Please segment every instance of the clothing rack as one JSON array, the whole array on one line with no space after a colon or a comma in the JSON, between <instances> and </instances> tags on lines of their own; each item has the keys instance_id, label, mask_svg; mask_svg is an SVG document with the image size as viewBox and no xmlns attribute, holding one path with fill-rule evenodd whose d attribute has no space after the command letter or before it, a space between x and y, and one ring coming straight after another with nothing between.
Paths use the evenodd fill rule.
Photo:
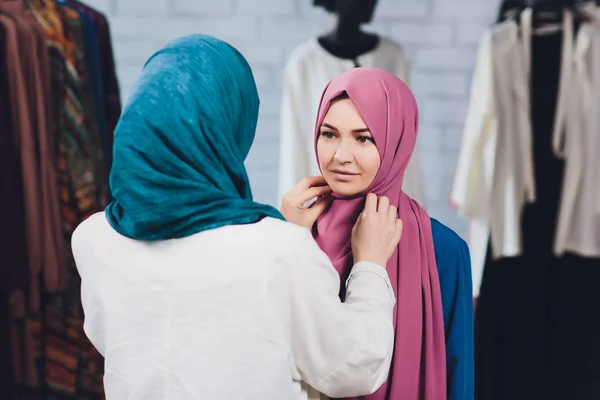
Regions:
<instances>
[{"instance_id":1,"label":"clothing rack","mask_svg":"<svg viewBox=\"0 0 600 400\"><path fill-rule=\"evenodd\" d=\"M572 12L577 21L589 21L593 18L585 12L585 6L593 4L600 4L600 0L595 1L585 0L505 0L501 2L498 15L496 22L499 23L509 18L514 18L518 19L519 14L527 7L530 7L536 14L540 14L540 18L535 21L539 25L549 24L561 23L562 19L560 12L564 10L568 10ZM555 14L548 14L553 11Z\"/></svg>"},{"instance_id":2,"label":"clothing rack","mask_svg":"<svg viewBox=\"0 0 600 400\"><path fill-rule=\"evenodd\" d=\"M0 382L2 400L45 399L93 400L103 398L102 379L102 359L83 333L83 315L80 299L80 281L70 250L70 238L75 227L88 216L103 209L110 200L108 177L112 162L112 137L121 109L119 86L117 81L108 20L102 13L77 0L0 0L0 140L3 195L0 201L0 218L8 223L1 226L11 238L11 244L2 248L7 260L0 270L0 299L8 313L0 322L0 331L4 355L12 353L13 357L0 357L0 368L15 372L15 376Z\"/></svg>"},{"instance_id":3,"label":"clothing rack","mask_svg":"<svg viewBox=\"0 0 600 400\"><path fill-rule=\"evenodd\" d=\"M600 321L595 310L600 306L600 233L599 184L597 153L600 149L600 138L594 117L600 108L600 61L600 29L598 23L600 11L593 2L540 0L536 1L503 1L498 23L491 25L481 37L463 139L450 201L469 221L470 231L467 238L472 258L474 293L478 296L475 323L476 400L545 398L551 400L600 398L600 386L596 378L600 372L596 361L600 355L597 339ZM503 13L512 9L517 12L509 16Z\"/></svg>"}]
</instances>

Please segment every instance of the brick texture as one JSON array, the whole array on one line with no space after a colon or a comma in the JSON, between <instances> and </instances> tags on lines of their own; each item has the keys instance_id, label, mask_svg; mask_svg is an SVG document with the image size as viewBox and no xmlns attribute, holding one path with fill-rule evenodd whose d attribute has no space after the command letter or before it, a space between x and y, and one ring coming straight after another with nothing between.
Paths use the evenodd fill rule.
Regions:
<instances>
[{"instance_id":1,"label":"brick texture","mask_svg":"<svg viewBox=\"0 0 600 400\"><path fill-rule=\"evenodd\" d=\"M334 24L334 19L322 10L314 8L310 0L87 0L87 4L105 13L111 24L118 74L125 100L144 62L153 52L170 39L189 33L207 33L228 41L239 49L252 65L261 96L261 109L255 144L246 162L256 200L278 206L277 191L279 112L282 70L287 56L302 41L313 35L328 31ZM390 37L404 46L411 65L412 85L421 110L421 127L418 145L423 165L428 208L430 213L462 235L466 234L466 222L448 208L448 194L458 153L466 111L471 77L477 43L482 32L496 18L499 0L380 0L373 22L368 29Z\"/></svg>"}]
</instances>

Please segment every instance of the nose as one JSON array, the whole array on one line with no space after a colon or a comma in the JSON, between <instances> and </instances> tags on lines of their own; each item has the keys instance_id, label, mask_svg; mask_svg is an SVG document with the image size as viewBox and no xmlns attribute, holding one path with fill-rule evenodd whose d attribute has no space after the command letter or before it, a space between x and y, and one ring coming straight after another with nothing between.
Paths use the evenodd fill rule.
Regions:
<instances>
[{"instance_id":1,"label":"nose","mask_svg":"<svg viewBox=\"0 0 600 400\"><path fill-rule=\"evenodd\" d=\"M342 164L346 164L351 162L353 157L351 148L348 144L344 143L346 141L341 141L341 142L334 155L334 159L338 162Z\"/></svg>"}]
</instances>

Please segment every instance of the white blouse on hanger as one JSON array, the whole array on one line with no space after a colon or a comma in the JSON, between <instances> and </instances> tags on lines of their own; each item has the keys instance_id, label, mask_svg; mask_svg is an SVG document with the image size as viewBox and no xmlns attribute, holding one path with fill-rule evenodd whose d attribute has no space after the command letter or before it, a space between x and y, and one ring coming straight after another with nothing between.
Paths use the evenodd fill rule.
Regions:
<instances>
[{"instance_id":1,"label":"white blouse on hanger","mask_svg":"<svg viewBox=\"0 0 600 400\"><path fill-rule=\"evenodd\" d=\"M332 79L346 71L355 67L353 60L339 58L331 54L320 45L317 38L312 38L299 46L291 55L286 64L283 75L283 94L281 112L279 199L301 179L308 176L320 175L315 155L314 144L314 132L320 98L323 90ZM409 75L407 63L401 47L389 39L381 38L377 47L373 50L360 56L356 60L361 67L380 68L392 73L409 85ZM405 192L424 206L424 194L418 148L416 148L407 167L403 185Z\"/></svg>"},{"instance_id":2,"label":"white blouse on hanger","mask_svg":"<svg viewBox=\"0 0 600 400\"><path fill-rule=\"evenodd\" d=\"M477 296L482 276L488 242L491 234L495 254L516 255L518 251L520 240L520 210L523 204L534 199L535 191L531 164L522 173L511 168L519 160L528 158L519 152L531 152L531 126L527 86L528 64L525 51L518 41L519 29L515 22L507 21L496 26L484 34L481 40L471 92L471 97L463 139L450 200L462 214L470 218L469 246L471 255L474 292Z\"/></svg>"},{"instance_id":3,"label":"white blouse on hanger","mask_svg":"<svg viewBox=\"0 0 600 400\"><path fill-rule=\"evenodd\" d=\"M452 204L470 220L469 245L472 259L474 295L478 296L488 243L491 238L493 258L517 256L521 254L521 215L523 207L527 202L535 202L535 189L530 108L529 99L531 53L530 44L532 32L531 9L526 9L521 16L521 24L509 19L493 27L482 38L471 91L471 98L455 177L450 196ZM558 98L553 137L553 151L566 161L554 252L557 257L568 251L587 257L600 257L600 219L597 208L598 198L598 131L600 124L600 29L587 22L580 27L574 46L572 37L573 25L572 14L565 11L563 25L564 35Z\"/></svg>"}]
</instances>

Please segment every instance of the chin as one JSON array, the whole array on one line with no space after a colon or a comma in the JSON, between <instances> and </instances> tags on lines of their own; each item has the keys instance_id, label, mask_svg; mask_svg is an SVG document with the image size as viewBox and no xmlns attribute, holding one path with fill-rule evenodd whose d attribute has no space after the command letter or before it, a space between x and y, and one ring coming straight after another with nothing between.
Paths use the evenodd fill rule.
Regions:
<instances>
[{"instance_id":1,"label":"chin","mask_svg":"<svg viewBox=\"0 0 600 400\"><path fill-rule=\"evenodd\" d=\"M366 188L359 188L355 185L342 183L338 182L334 182L334 183L329 185L334 193L345 197L349 197L354 196L364 191Z\"/></svg>"}]
</instances>

